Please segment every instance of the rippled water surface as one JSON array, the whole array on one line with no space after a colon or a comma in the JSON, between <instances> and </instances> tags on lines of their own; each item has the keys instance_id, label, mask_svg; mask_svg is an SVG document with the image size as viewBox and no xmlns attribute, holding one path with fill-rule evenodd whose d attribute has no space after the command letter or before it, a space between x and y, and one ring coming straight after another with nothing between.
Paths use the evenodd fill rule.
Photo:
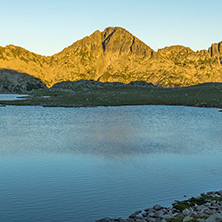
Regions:
<instances>
[{"instance_id":1,"label":"rippled water surface","mask_svg":"<svg viewBox=\"0 0 222 222\"><path fill-rule=\"evenodd\" d=\"M8 106L0 108L0 198L0 221L65 221L88 222L105 217L126 217L136 210L144 209L158 203L169 207L175 199L184 200L184 195L191 196L196 196L201 192L221 189L222 179L222 123L222 114L216 109L164 106L136 106L114 107L80 108L53 108Z\"/></svg>"}]
</instances>

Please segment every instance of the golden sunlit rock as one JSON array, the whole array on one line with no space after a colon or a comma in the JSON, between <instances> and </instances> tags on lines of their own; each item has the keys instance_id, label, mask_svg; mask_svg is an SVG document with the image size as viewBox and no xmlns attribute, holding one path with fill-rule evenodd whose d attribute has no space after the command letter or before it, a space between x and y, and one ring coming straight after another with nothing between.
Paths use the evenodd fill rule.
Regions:
<instances>
[{"instance_id":1,"label":"golden sunlit rock","mask_svg":"<svg viewBox=\"0 0 222 222\"><path fill-rule=\"evenodd\" d=\"M56 83L64 81L89 80L98 80L102 82L119 82L128 83L132 81L144 81L153 83L153 84L167 87L182 86L188 86L206 82L222 82L222 42L213 44L208 50L203 50L195 52L188 47L180 46L172 46L161 49L156 52L125 29L118 27L109 27L102 32L98 31L74 43L59 53L52 56L42 56L28 51L20 47L11 45L4 47L0 47L0 68L13 69L20 72L24 72L42 80L49 88Z\"/></svg>"}]
</instances>

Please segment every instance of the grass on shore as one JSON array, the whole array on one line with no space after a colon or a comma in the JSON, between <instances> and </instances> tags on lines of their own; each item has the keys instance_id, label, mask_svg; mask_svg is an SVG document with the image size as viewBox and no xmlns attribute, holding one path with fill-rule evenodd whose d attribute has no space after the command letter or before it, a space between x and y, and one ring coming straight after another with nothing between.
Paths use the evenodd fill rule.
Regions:
<instances>
[{"instance_id":1,"label":"grass on shore","mask_svg":"<svg viewBox=\"0 0 222 222\"><path fill-rule=\"evenodd\" d=\"M222 201L222 197L220 196L213 197L205 195L198 198L193 197L187 200L183 201L178 201L173 207L181 212L185 209L188 208L195 206L195 204L200 205L202 205L208 202L209 201L215 200L218 201ZM173 218L169 219L167 219L167 222L179 222L183 221L183 219L187 216L185 215L178 215ZM205 219L209 218L206 216L196 215L192 215L193 219L191 220L194 222L198 222L198 219Z\"/></svg>"},{"instance_id":2,"label":"grass on shore","mask_svg":"<svg viewBox=\"0 0 222 222\"><path fill-rule=\"evenodd\" d=\"M183 219L187 216L185 215L178 215L173 218L165 220L168 222L183 222ZM192 219L193 218L190 222L199 222L198 218L199 219L204 219L205 220L209 217L205 216L198 216L192 215Z\"/></svg>"},{"instance_id":3,"label":"grass on shore","mask_svg":"<svg viewBox=\"0 0 222 222\"><path fill-rule=\"evenodd\" d=\"M103 87L78 87L74 89L54 88L56 89L34 90L26 100L8 101L0 101L0 104L9 105L38 105L50 107L76 107L99 106L108 106L131 105L179 105L203 107L215 107L222 108L222 84L218 83L207 83L190 87L174 88L165 88L150 86L142 86L120 85L113 87L104 85Z\"/></svg>"}]
</instances>

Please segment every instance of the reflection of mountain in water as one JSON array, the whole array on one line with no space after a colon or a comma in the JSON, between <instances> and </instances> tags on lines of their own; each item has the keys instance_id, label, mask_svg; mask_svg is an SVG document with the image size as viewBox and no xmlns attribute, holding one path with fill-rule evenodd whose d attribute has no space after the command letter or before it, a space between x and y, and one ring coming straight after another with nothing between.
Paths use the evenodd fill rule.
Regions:
<instances>
[{"instance_id":1,"label":"reflection of mountain in water","mask_svg":"<svg viewBox=\"0 0 222 222\"><path fill-rule=\"evenodd\" d=\"M0 125L1 129L0 138L1 142L0 153L2 155L44 154L48 153L61 154L85 154L96 155L104 157L119 157L123 158L129 156L143 155L152 153L157 154L171 153L178 154L200 154L203 152L216 152L221 149L221 137L219 136L221 132L221 127L217 124L221 117L220 113L215 109L205 109L186 107L150 106L135 106L129 107L108 107L86 108L73 109L57 108L27 107L8 107L0 109Z\"/></svg>"}]
</instances>

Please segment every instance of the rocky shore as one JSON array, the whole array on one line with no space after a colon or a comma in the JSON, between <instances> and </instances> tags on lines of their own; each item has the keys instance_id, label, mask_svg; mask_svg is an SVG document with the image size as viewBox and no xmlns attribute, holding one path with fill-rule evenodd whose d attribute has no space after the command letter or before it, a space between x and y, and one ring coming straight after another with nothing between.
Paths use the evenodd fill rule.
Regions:
<instances>
[{"instance_id":1,"label":"rocky shore","mask_svg":"<svg viewBox=\"0 0 222 222\"><path fill-rule=\"evenodd\" d=\"M222 222L222 190L218 191L213 191L205 193L201 193L201 195L197 197L193 197L187 200L183 201L177 201L171 205L173 207L164 207L157 204L151 208L146 209L137 211L131 214L128 218L124 219L120 218L111 218L107 217L96 221L99 222L111 222L115 221L124 222L153 222L157 221L162 222L175 222L179 221L186 222L192 221L203 222L214 222L218 221Z\"/></svg>"}]
</instances>

